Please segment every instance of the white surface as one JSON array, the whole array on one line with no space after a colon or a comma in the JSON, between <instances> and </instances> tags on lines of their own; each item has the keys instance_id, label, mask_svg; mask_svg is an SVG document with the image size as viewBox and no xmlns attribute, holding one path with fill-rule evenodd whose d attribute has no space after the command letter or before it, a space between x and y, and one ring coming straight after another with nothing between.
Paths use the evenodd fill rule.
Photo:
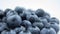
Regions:
<instances>
[{"instance_id":1,"label":"white surface","mask_svg":"<svg viewBox=\"0 0 60 34\"><path fill-rule=\"evenodd\" d=\"M49 14L53 17L57 17L60 21L60 0L0 0L0 9L6 10L4 9L9 8L13 9L17 6L19 6L32 9L35 10L39 8L41 8L45 10L46 12L51 13ZM60 32L58 33L59 34L60 34Z\"/></svg>"}]
</instances>

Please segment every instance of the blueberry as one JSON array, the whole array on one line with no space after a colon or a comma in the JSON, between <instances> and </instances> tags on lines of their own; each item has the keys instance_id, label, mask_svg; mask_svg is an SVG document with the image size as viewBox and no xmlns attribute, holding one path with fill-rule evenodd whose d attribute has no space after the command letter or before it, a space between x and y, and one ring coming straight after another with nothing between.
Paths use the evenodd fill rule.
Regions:
<instances>
[{"instance_id":1,"label":"blueberry","mask_svg":"<svg viewBox=\"0 0 60 34\"><path fill-rule=\"evenodd\" d=\"M4 14L3 10L0 10L0 18L1 20L4 16Z\"/></svg>"},{"instance_id":2,"label":"blueberry","mask_svg":"<svg viewBox=\"0 0 60 34\"><path fill-rule=\"evenodd\" d=\"M55 30L52 28L43 28L40 33L41 34L56 34Z\"/></svg>"},{"instance_id":3,"label":"blueberry","mask_svg":"<svg viewBox=\"0 0 60 34\"><path fill-rule=\"evenodd\" d=\"M11 10L10 11L6 13L7 18L8 17L14 15L18 15L15 11Z\"/></svg>"},{"instance_id":4,"label":"blueberry","mask_svg":"<svg viewBox=\"0 0 60 34\"><path fill-rule=\"evenodd\" d=\"M18 7L18 5L15 9L15 11L19 14L24 12L22 11L26 10L22 7Z\"/></svg>"},{"instance_id":5,"label":"blueberry","mask_svg":"<svg viewBox=\"0 0 60 34\"><path fill-rule=\"evenodd\" d=\"M27 20L27 16L26 18L27 15L31 15L31 13L25 10L23 13L19 14L20 17L21 15L22 20Z\"/></svg>"},{"instance_id":6,"label":"blueberry","mask_svg":"<svg viewBox=\"0 0 60 34\"><path fill-rule=\"evenodd\" d=\"M25 13L23 13L18 16L21 16L22 20L26 20L26 15L28 14Z\"/></svg>"},{"instance_id":7,"label":"blueberry","mask_svg":"<svg viewBox=\"0 0 60 34\"><path fill-rule=\"evenodd\" d=\"M53 23L52 22L50 26L53 28L54 28L54 29L57 33L59 30L59 25L54 22Z\"/></svg>"},{"instance_id":8,"label":"blueberry","mask_svg":"<svg viewBox=\"0 0 60 34\"><path fill-rule=\"evenodd\" d=\"M35 15L35 11L34 11L30 9L26 10L30 13L32 14L30 15Z\"/></svg>"},{"instance_id":9,"label":"blueberry","mask_svg":"<svg viewBox=\"0 0 60 34\"><path fill-rule=\"evenodd\" d=\"M45 13L43 9L37 9L35 13L38 17L43 17L44 13Z\"/></svg>"},{"instance_id":10,"label":"blueberry","mask_svg":"<svg viewBox=\"0 0 60 34\"><path fill-rule=\"evenodd\" d=\"M32 24L36 26L40 28L38 29L42 29L44 26L45 25L41 22L35 22Z\"/></svg>"},{"instance_id":11,"label":"blueberry","mask_svg":"<svg viewBox=\"0 0 60 34\"><path fill-rule=\"evenodd\" d=\"M46 12L45 12L43 17L47 16L50 17L50 14Z\"/></svg>"},{"instance_id":12,"label":"blueberry","mask_svg":"<svg viewBox=\"0 0 60 34\"><path fill-rule=\"evenodd\" d=\"M5 30L0 33L2 34L15 34L17 33L13 30L7 31Z\"/></svg>"},{"instance_id":13,"label":"blueberry","mask_svg":"<svg viewBox=\"0 0 60 34\"><path fill-rule=\"evenodd\" d=\"M26 20L25 19L22 23L23 26L28 27L32 25L30 21Z\"/></svg>"},{"instance_id":14,"label":"blueberry","mask_svg":"<svg viewBox=\"0 0 60 34\"><path fill-rule=\"evenodd\" d=\"M47 28L50 28L50 25L52 24L48 23L43 27Z\"/></svg>"},{"instance_id":15,"label":"blueberry","mask_svg":"<svg viewBox=\"0 0 60 34\"><path fill-rule=\"evenodd\" d=\"M35 21L40 21L37 15L27 15L26 19L27 17L27 21L28 20L32 23L37 22Z\"/></svg>"},{"instance_id":16,"label":"blueberry","mask_svg":"<svg viewBox=\"0 0 60 34\"><path fill-rule=\"evenodd\" d=\"M52 34L56 34L56 31L52 28L51 28L49 33Z\"/></svg>"},{"instance_id":17,"label":"blueberry","mask_svg":"<svg viewBox=\"0 0 60 34\"><path fill-rule=\"evenodd\" d=\"M5 30L0 33L2 34L9 34L9 32Z\"/></svg>"},{"instance_id":18,"label":"blueberry","mask_svg":"<svg viewBox=\"0 0 60 34\"><path fill-rule=\"evenodd\" d=\"M12 28L20 26L20 25L22 22L21 17L18 15L14 15L7 18L7 23L8 27L11 27Z\"/></svg>"},{"instance_id":19,"label":"blueberry","mask_svg":"<svg viewBox=\"0 0 60 34\"><path fill-rule=\"evenodd\" d=\"M47 25L48 22L46 18L42 17L39 17L40 21L45 25L43 26Z\"/></svg>"},{"instance_id":20,"label":"blueberry","mask_svg":"<svg viewBox=\"0 0 60 34\"><path fill-rule=\"evenodd\" d=\"M28 29L28 27L26 26L24 31L23 29L20 33L19 31L19 34L32 34ZM29 27L30 27L30 26L29 25Z\"/></svg>"},{"instance_id":21,"label":"blueberry","mask_svg":"<svg viewBox=\"0 0 60 34\"><path fill-rule=\"evenodd\" d=\"M40 29L36 26L31 26L33 27L29 27L28 30L33 34L40 34Z\"/></svg>"},{"instance_id":22,"label":"blueberry","mask_svg":"<svg viewBox=\"0 0 60 34\"><path fill-rule=\"evenodd\" d=\"M9 34L15 34L17 33L13 30L10 30Z\"/></svg>"},{"instance_id":23,"label":"blueberry","mask_svg":"<svg viewBox=\"0 0 60 34\"><path fill-rule=\"evenodd\" d=\"M25 27L21 26L22 27L17 27L13 30L16 31L18 33L25 30Z\"/></svg>"},{"instance_id":24,"label":"blueberry","mask_svg":"<svg viewBox=\"0 0 60 34\"><path fill-rule=\"evenodd\" d=\"M6 22L6 18L8 17L3 17L2 22Z\"/></svg>"},{"instance_id":25,"label":"blueberry","mask_svg":"<svg viewBox=\"0 0 60 34\"><path fill-rule=\"evenodd\" d=\"M7 28L7 24L2 22L0 22L0 32Z\"/></svg>"},{"instance_id":26,"label":"blueberry","mask_svg":"<svg viewBox=\"0 0 60 34\"><path fill-rule=\"evenodd\" d=\"M59 24L59 20L57 18L53 17L54 18L51 18L50 22L54 22L58 24Z\"/></svg>"},{"instance_id":27,"label":"blueberry","mask_svg":"<svg viewBox=\"0 0 60 34\"><path fill-rule=\"evenodd\" d=\"M13 9L8 8L6 9L5 9L4 13L6 17L7 12L8 12Z\"/></svg>"},{"instance_id":28,"label":"blueberry","mask_svg":"<svg viewBox=\"0 0 60 34\"><path fill-rule=\"evenodd\" d=\"M28 15L31 15L31 12L29 10L24 10L26 11L22 12Z\"/></svg>"},{"instance_id":29,"label":"blueberry","mask_svg":"<svg viewBox=\"0 0 60 34\"><path fill-rule=\"evenodd\" d=\"M50 24L47 20L46 18L40 17L40 21L44 24L44 27L50 28Z\"/></svg>"},{"instance_id":30,"label":"blueberry","mask_svg":"<svg viewBox=\"0 0 60 34\"><path fill-rule=\"evenodd\" d=\"M47 19L47 20L49 23L51 19L49 13L45 13L43 17Z\"/></svg>"}]
</instances>

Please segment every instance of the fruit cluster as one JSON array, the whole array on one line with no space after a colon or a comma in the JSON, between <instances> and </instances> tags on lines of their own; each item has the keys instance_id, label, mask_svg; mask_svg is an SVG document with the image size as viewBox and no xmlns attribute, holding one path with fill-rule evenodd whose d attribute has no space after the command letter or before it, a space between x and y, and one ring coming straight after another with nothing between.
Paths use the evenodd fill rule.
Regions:
<instances>
[{"instance_id":1,"label":"fruit cluster","mask_svg":"<svg viewBox=\"0 0 60 34\"><path fill-rule=\"evenodd\" d=\"M16 7L14 10L10 9L9 8L4 11L2 10L0 10L0 34L57 34L59 30L59 20L58 19L54 17L50 17L49 13L45 12L43 9L39 9L35 10L35 11L30 9L26 9L22 7Z\"/></svg>"}]
</instances>

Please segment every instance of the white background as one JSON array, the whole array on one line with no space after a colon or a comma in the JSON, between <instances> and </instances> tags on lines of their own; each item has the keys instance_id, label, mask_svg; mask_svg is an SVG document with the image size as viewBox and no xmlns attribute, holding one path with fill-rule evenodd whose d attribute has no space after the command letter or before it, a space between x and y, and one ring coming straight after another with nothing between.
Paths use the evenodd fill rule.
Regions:
<instances>
[{"instance_id":1,"label":"white background","mask_svg":"<svg viewBox=\"0 0 60 34\"><path fill-rule=\"evenodd\" d=\"M51 17L55 17L59 19L60 21L60 0L0 0L0 9L6 10L4 9L9 8L13 9L17 6L24 7L28 9L28 8L31 9L35 10L39 8L41 8L45 10L46 12L50 13ZM60 32L58 33L59 34L60 34Z\"/></svg>"}]
</instances>

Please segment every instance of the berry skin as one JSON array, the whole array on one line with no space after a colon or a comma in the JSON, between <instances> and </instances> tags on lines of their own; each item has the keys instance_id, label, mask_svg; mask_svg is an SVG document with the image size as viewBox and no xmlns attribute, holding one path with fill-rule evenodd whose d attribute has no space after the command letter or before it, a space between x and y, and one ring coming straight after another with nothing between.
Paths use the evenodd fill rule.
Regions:
<instances>
[{"instance_id":1,"label":"berry skin","mask_svg":"<svg viewBox=\"0 0 60 34\"><path fill-rule=\"evenodd\" d=\"M14 15L18 15L15 11L11 10L8 12L7 12L6 16L8 17Z\"/></svg>"},{"instance_id":2,"label":"berry skin","mask_svg":"<svg viewBox=\"0 0 60 34\"><path fill-rule=\"evenodd\" d=\"M43 28L40 32L40 34L56 34L55 30L52 28Z\"/></svg>"},{"instance_id":3,"label":"berry skin","mask_svg":"<svg viewBox=\"0 0 60 34\"><path fill-rule=\"evenodd\" d=\"M31 11L27 10L26 10L22 13L25 13L27 15L31 15Z\"/></svg>"},{"instance_id":4,"label":"berry skin","mask_svg":"<svg viewBox=\"0 0 60 34\"><path fill-rule=\"evenodd\" d=\"M2 34L9 34L9 32L5 30L0 33Z\"/></svg>"},{"instance_id":5,"label":"berry skin","mask_svg":"<svg viewBox=\"0 0 60 34\"><path fill-rule=\"evenodd\" d=\"M12 28L20 26L20 25L22 22L21 17L18 15L14 15L7 18L7 23L8 27L11 27Z\"/></svg>"},{"instance_id":6,"label":"berry skin","mask_svg":"<svg viewBox=\"0 0 60 34\"><path fill-rule=\"evenodd\" d=\"M13 30L7 31L5 30L0 33L2 34L15 34L17 33Z\"/></svg>"},{"instance_id":7,"label":"berry skin","mask_svg":"<svg viewBox=\"0 0 60 34\"><path fill-rule=\"evenodd\" d=\"M56 34L56 31L52 28L51 28L49 33L52 34Z\"/></svg>"},{"instance_id":8,"label":"berry skin","mask_svg":"<svg viewBox=\"0 0 60 34\"><path fill-rule=\"evenodd\" d=\"M23 13L24 10L26 10L22 7L16 7L15 10L18 14Z\"/></svg>"},{"instance_id":9,"label":"berry skin","mask_svg":"<svg viewBox=\"0 0 60 34\"><path fill-rule=\"evenodd\" d=\"M43 17L47 16L50 17L50 14L46 12L45 12Z\"/></svg>"},{"instance_id":10,"label":"berry skin","mask_svg":"<svg viewBox=\"0 0 60 34\"><path fill-rule=\"evenodd\" d=\"M24 13L23 13L18 16L21 16L22 20L26 20L26 14Z\"/></svg>"},{"instance_id":11,"label":"berry skin","mask_svg":"<svg viewBox=\"0 0 60 34\"><path fill-rule=\"evenodd\" d=\"M25 19L22 23L23 26L28 27L32 25L30 21L26 20Z\"/></svg>"},{"instance_id":12,"label":"berry skin","mask_svg":"<svg viewBox=\"0 0 60 34\"><path fill-rule=\"evenodd\" d=\"M45 25L43 26L47 25L48 22L46 18L42 17L39 17L40 21Z\"/></svg>"},{"instance_id":13,"label":"berry skin","mask_svg":"<svg viewBox=\"0 0 60 34\"><path fill-rule=\"evenodd\" d=\"M7 24L2 22L0 22L0 32L7 28Z\"/></svg>"},{"instance_id":14,"label":"berry skin","mask_svg":"<svg viewBox=\"0 0 60 34\"><path fill-rule=\"evenodd\" d=\"M27 25L24 30L20 31L19 34L32 34L28 29ZM30 26L29 25L29 27L30 27Z\"/></svg>"},{"instance_id":15,"label":"berry skin","mask_svg":"<svg viewBox=\"0 0 60 34\"><path fill-rule=\"evenodd\" d=\"M45 13L43 9L37 9L35 13L38 17L43 17L44 13Z\"/></svg>"},{"instance_id":16,"label":"berry skin","mask_svg":"<svg viewBox=\"0 0 60 34\"><path fill-rule=\"evenodd\" d=\"M33 27L29 27L28 30L33 34L40 34L40 29L36 26L31 26Z\"/></svg>"},{"instance_id":17,"label":"berry skin","mask_svg":"<svg viewBox=\"0 0 60 34\"><path fill-rule=\"evenodd\" d=\"M8 17L3 17L2 22L6 22L6 18Z\"/></svg>"},{"instance_id":18,"label":"berry skin","mask_svg":"<svg viewBox=\"0 0 60 34\"><path fill-rule=\"evenodd\" d=\"M58 24L59 24L59 20L57 18L53 17L54 18L51 18L50 22L54 22Z\"/></svg>"},{"instance_id":19,"label":"berry skin","mask_svg":"<svg viewBox=\"0 0 60 34\"><path fill-rule=\"evenodd\" d=\"M36 12L30 9L29 9L26 11L32 14L30 15L37 15L34 13Z\"/></svg>"},{"instance_id":20,"label":"berry skin","mask_svg":"<svg viewBox=\"0 0 60 34\"><path fill-rule=\"evenodd\" d=\"M10 30L9 34L15 34L17 33L13 30Z\"/></svg>"},{"instance_id":21,"label":"berry skin","mask_svg":"<svg viewBox=\"0 0 60 34\"><path fill-rule=\"evenodd\" d=\"M3 19L4 15L4 14L3 10L0 10L0 19Z\"/></svg>"},{"instance_id":22,"label":"berry skin","mask_svg":"<svg viewBox=\"0 0 60 34\"><path fill-rule=\"evenodd\" d=\"M53 28L54 28L54 29L57 33L59 30L59 25L54 22L53 23L52 22L50 26Z\"/></svg>"},{"instance_id":23,"label":"berry skin","mask_svg":"<svg viewBox=\"0 0 60 34\"><path fill-rule=\"evenodd\" d=\"M8 11L13 10L8 8L6 9L5 9L4 13L6 17L7 12L10 12Z\"/></svg>"},{"instance_id":24,"label":"berry skin","mask_svg":"<svg viewBox=\"0 0 60 34\"><path fill-rule=\"evenodd\" d=\"M29 31L22 31L18 34L31 34L31 32Z\"/></svg>"},{"instance_id":25,"label":"berry skin","mask_svg":"<svg viewBox=\"0 0 60 34\"><path fill-rule=\"evenodd\" d=\"M49 23L51 19L49 13L45 13L43 17L47 19L47 20Z\"/></svg>"},{"instance_id":26,"label":"berry skin","mask_svg":"<svg viewBox=\"0 0 60 34\"><path fill-rule=\"evenodd\" d=\"M27 21L28 20L32 23L37 22L35 21L39 21L39 19L37 15L27 15L26 19L27 17Z\"/></svg>"},{"instance_id":27,"label":"berry skin","mask_svg":"<svg viewBox=\"0 0 60 34\"><path fill-rule=\"evenodd\" d=\"M38 29L42 29L44 26L45 25L41 22L35 22L32 24L36 26L40 28Z\"/></svg>"},{"instance_id":28,"label":"berry skin","mask_svg":"<svg viewBox=\"0 0 60 34\"><path fill-rule=\"evenodd\" d=\"M25 30L25 27L21 26L22 27L17 27L13 30L16 31L18 33Z\"/></svg>"},{"instance_id":29,"label":"berry skin","mask_svg":"<svg viewBox=\"0 0 60 34\"><path fill-rule=\"evenodd\" d=\"M31 13L25 10L23 13L19 14L20 17L21 15L22 20L27 20L27 15L31 15Z\"/></svg>"}]
</instances>

